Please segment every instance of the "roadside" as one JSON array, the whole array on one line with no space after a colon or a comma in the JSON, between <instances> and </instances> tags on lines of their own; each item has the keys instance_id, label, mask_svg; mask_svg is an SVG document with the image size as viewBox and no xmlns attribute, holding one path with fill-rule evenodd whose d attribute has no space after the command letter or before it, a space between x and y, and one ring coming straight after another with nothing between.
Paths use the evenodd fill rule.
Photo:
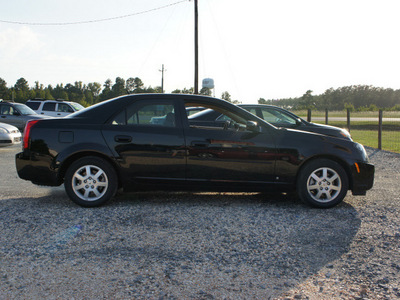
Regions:
<instances>
[{"instance_id":1,"label":"roadside","mask_svg":"<svg viewBox=\"0 0 400 300\"><path fill-rule=\"evenodd\" d=\"M76 206L67 197L62 187L56 188L38 187L17 178L14 163L14 154L20 150L20 146L7 150L0 149L0 231L0 294L6 299L43 298L128 299L329 299L400 299L400 220L399 203L400 155L372 149L367 150L376 166L375 187L364 197L347 196L343 204L328 210L312 209L287 196L279 194L237 193L133 193L120 196L104 207L87 209Z\"/></svg>"}]
</instances>

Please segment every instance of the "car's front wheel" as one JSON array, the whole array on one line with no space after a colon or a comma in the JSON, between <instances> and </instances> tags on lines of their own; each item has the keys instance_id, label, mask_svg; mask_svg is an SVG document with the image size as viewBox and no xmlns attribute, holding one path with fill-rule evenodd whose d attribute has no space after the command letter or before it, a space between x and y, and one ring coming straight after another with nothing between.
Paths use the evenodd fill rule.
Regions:
<instances>
[{"instance_id":1,"label":"car's front wheel","mask_svg":"<svg viewBox=\"0 0 400 300\"><path fill-rule=\"evenodd\" d=\"M327 159L318 159L320 160L315 160L307 164L301 171L298 177L297 185L297 189L300 199L307 204L315 207L324 208L330 208L340 203L345 198L349 186L348 181L348 177L342 166L334 161Z\"/></svg>"},{"instance_id":2,"label":"car's front wheel","mask_svg":"<svg viewBox=\"0 0 400 300\"><path fill-rule=\"evenodd\" d=\"M91 207L98 206L103 204L114 196L117 190L118 182L115 170L110 163L103 159L102 158L90 156L91 157L84 157L71 164L66 173L64 183L66 192L72 201L84 207Z\"/></svg>"}]
</instances>

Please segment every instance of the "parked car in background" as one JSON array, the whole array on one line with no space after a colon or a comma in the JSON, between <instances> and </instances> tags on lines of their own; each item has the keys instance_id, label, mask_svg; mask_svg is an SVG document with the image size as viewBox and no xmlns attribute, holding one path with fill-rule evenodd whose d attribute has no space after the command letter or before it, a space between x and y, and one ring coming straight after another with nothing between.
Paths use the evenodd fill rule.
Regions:
<instances>
[{"instance_id":1,"label":"parked car in background","mask_svg":"<svg viewBox=\"0 0 400 300\"><path fill-rule=\"evenodd\" d=\"M14 126L18 128L22 133L24 130L26 122L30 120L50 118L49 116L40 115L35 112L30 108L24 104L1 100L0 101L0 122L6 123Z\"/></svg>"},{"instance_id":2,"label":"parked car in background","mask_svg":"<svg viewBox=\"0 0 400 300\"><path fill-rule=\"evenodd\" d=\"M46 115L54 117L64 117L70 114L85 108L82 105L76 102L67 101L61 100L49 100L37 99L27 100L26 105L39 114Z\"/></svg>"},{"instance_id":3,"label":"parked car in background","mask_svg":"<svg viewBox=\"0 0 400 300\"><path fill-rule=\"evenodd\" d=\"M311 132L348 139L351 140L351 136L347 130L334 126L324 125L308 122L294 114L280 107L270 105L254 104L240 104L239 106L247 110L253 114L275 126L280 127L296 129ZM230 118L216 111L210 109L208 110L204 110L198 113L189 116L190 121L194 124L221 127L225 126L230 120Z\"/></svg>"},{"instance_id":4,"label":"parked car in background","mask_svg":"<svg viewBox=\"0 0 400 300\"><path fill-rule=\"evenodd\" d=\"M26 127L22 151L16 155L16 167L19 177L40 185L58 186L63 183L67 194L77 204L88 207L101 205L113 197L118 189L134 190L247 191L266 191L270 190L295 191L304 202L310 205L323 208L335 206L343 200L350 189L354 195L364 195L372 187L374 178L374 166L369 164L366 152L363 146L350 140L274 126L239 107L223 100L204 96L173 94L140 94L119 97L102 102L63 118L30 121ZM187 115L186 107L199 107L210 108L231 119L228 126L220 127L195 124ZM159 118L162 111L164 118Z\"/></svg>"},{"instance_id":5,"label":"parked car in background","mask_svg":"<svg viewBox=\"0 0 400 300\"><path fill-rule=\"evenodd\" d=\"M9 124L3 123L0 122L0 147L9 146L22 143L21 142L21 133L18 129L18 128Z\"/></svg>"}]
</instances>

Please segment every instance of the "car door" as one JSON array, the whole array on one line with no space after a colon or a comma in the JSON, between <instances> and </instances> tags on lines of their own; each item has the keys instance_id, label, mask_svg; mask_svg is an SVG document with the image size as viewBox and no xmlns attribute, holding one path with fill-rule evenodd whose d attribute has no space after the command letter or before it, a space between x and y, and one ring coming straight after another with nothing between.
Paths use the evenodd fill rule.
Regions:
<instances>
[{"instance_id":1,"label":"car door","mask_svg":"<svg viewBox=\"0 0 400 300\"><path fill-rule=\"evenodd\" d=\"M257 120L254 116L245 112L239 113L229 109L233 107L218 106L213 103L198 101L197 105L213 109L226 116L231 122L224 127L216 126L198 126L195 122L191 124L190 119L186 119L184 123L184 129L186 141L186 146L188 150L186 177L188 181L194 183L202 183L216 185L228 185L233 187L236 184L243 185L272 183L274 180L276 155L275 150L275 145L272 137L265 128L263 129L259 126L248 126L248 124L254 125ZM185 106L195 106L196 102L192 99L185 101Z\"/></svg>"},{"instance_id":2,"label":"car door","mask_svg":"<svg viewBox=\"0 0 400 300\"><path fill-rule=\"evenodd\" d=\"M56 103L54 102L47 102L43 104L42 110L40 114L49 115L47 116L57 117L56 107Z\"/></svg>"},{"instance_id":3,"label":"car door","mask_svg":"<svg viewBox=\"0 0 400 300\"><path fill-rule=\"evenodd\" d=\"M175 98L160 97L160 99L145 99L135 101L119 112L102 128L103 135L109 147L113 152L119 163L121 168L122 178L125 182L139 182L148 183L155 182L159 183L164 182L185 182L185 176L186 161L184 145L185 146L183 131L179 114L176 109L176 103Z\"/></svg>"}]
</instances>

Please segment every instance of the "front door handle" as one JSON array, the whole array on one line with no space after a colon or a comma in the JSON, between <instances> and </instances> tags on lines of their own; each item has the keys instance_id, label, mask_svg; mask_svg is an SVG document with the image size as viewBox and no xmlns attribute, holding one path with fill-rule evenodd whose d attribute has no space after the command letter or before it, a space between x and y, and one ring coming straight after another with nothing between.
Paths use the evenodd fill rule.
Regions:
<instances>
[{"instance_id":1,"label":"front door handle","mask_svg":"<svg viewBox=\"0 0 400 300\"><path fill-rule=\"evenodd\" d=\"M114 137L114 139L116 142L123 143L130 143L132 141L132 137L131 136L123 135L118 135Z\"/></svg>"}]
</instances>

